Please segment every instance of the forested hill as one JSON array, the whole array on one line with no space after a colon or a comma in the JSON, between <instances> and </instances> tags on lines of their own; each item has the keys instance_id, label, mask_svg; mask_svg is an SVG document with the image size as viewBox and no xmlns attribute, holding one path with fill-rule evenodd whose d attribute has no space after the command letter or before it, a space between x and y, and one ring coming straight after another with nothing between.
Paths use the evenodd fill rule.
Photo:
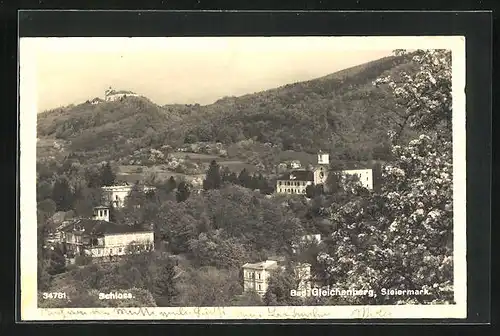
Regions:
<instances>
[{"instance_id":1,"label":"forested hill","mask_svg":"<svg viewBox=\"0 0 500 336\"><path fill-rule=\"evenodd\" d=\"M49 136L71 141L71 150L99 153L111 151L119 155L141 147L159 147L165 144L175 146L199 141L218 142L229 144L247 139L282 146L283 150L315 152L319 149L328 150L337 158L360 160L382 158L387 154L386 134L392 124L397 122L397 106L388 91L374 86L373 81L381 76L398 74L402 70L411 71L413 66L408 57L397 56L384 58L351 68L313 80L286 85L282 87L239 97L226 97L210 105L171 105L159 106L145 98L131 97L115 102L103 102L93 105L88 102L79 105L56 109L38 115L38 137Z\"/></svg>"}]
</instances>

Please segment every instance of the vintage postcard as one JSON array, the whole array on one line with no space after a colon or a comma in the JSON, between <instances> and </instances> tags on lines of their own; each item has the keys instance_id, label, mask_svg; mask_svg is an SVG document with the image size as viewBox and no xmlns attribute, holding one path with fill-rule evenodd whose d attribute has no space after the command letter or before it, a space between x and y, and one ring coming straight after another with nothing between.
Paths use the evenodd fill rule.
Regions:
<instances>
[{"instance_id":1,"label":"vintage postcard","mask_svg":"<svg viewBox=\"0 0 500 336\"><path fill-rule=\"evenodd\" d=\"M304 37L20 38L20 207L21 319L25 321L60 320L187 320L421 318L466 318L466 230L465 37L457 36Z\"/></svg>"}]
</instances>

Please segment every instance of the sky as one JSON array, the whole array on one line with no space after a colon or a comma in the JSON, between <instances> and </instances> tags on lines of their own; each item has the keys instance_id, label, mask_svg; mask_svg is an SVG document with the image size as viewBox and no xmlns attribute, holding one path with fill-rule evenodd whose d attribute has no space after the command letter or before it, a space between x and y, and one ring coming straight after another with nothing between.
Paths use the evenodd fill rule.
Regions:
<instances>
[{"instance_id":1,"label":"sky","mask_svg":"<svg viewBox=\"0 0 500 336\"><path fill-rule=\"evenodd\" d=\"M130 90L147 97L158 104L210 104L225 96L239 96L269 89L296 82L317 78L353 66L391 55L393 49L382 43L364 43L333 37L238 37L98 38L35 38L24 44L19 53L29 53L31 61L35 63L34 72L38 112L70 104L77 104L96 97L103 97L105 89Z\"/></svg>"}]
</instances>

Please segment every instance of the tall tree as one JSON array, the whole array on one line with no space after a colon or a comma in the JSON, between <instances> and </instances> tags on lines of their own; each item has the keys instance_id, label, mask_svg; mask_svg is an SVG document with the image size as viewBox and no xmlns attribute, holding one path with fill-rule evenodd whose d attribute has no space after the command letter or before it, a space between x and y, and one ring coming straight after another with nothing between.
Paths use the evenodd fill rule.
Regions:
<instances>
[{"instance_id":1,"label":"tall tree","mask_svg":"<svg viewBox=\"0 0 500 336\"><path fill-rule=\"evenodd\" d=\"M101 185L104 186L111 186L115 183L116 177L116 176L109 162L108 162L100 168L100 175Z\"/></svg>"},{"instance_id":2,"label":"tall tree","mask_svg":"<svg viewBox=\"0 0 500 336\"><path fill-rule=\"evenodd\" d=\"M168 180L166 186L167 191L170 192L176 189L177 187L177 183L174 177L172 175Z\"/></svg>"},{"instance_id":3,"label":"tall tree","mask_svg":"<svg viewBox=\"0 0 500 336\"><path fill-rule=\"evenodd\" d=\"M56 204L58 211L66 211L70 210L73 204L73 194L69 185L69 183L66 177L62 176L57 179L54 185L52 192L52 199Z\"/></svg>"},{"instance_id":4,"label":"tall tree","mask_svg":"<svg viewBox=\"0 0 500 336\"><path fill-rule=\"evenodd\" d=\"M247 172L246 168L243 168L238 177L238 181L240 185L247 188L251 188L252 180L252 178L248 171Z\"/></svg>"},{"instance_id":5,"label":"tall tree","mask_svg":"<svg viewBox=\"0 0 500 336\"><path fill-rule=\"evenodd\" d=\"M210 165L207 171L205 180L203 182L203 186L204 190L219 189L220 189L222 181L221 177L220 168L220 167L215 160L213 160Z\"/></svg>"},{"instance_id":6,"label":"tall tree","mask_svg":"<svg viewBox=\"0 0 500 336\"><path fill-rule=\"evenodd\" d=\"M172 305L174 299L178 292L175 285L175 278L176 274L175 267L175 262L170 259L165 260L161 260L160 264L159 264L155 274L156 278L152 292L158 307L166 307Z\"/></svg>"},{"instance_id":7,"label":"tall tree","mask_svg":"<svg viewBox=\"0 0 500 336\"><path fill-rule=\"evenodd\" d=\"M188 183L184 181L180 182L177 188L177 192L176 195L177 202L182 202L186 201L189 197L191 192L190 189L190 187Z\"/></svg>"}]
</instances>

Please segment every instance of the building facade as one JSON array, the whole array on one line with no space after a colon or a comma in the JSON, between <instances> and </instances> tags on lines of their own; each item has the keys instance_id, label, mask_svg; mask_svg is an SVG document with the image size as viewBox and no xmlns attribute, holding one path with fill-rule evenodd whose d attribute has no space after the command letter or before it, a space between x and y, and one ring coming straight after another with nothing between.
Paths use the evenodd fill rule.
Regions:
<instances>
[{"instance_id":1,"label":"building facade","mask_svg":"<svg viewBox=\"0 0 500 336\"><path fill-rule=\"evenodd\" d=\"M122 208L125 204L126 197L128 197L134 186L130 185L118 185L116 186L106 186L101 188L103 192L104 201L109 204L117 208ZM140 187L142 191L147 192L152 191L156 189L155 187L145 186Z\"/></svg>"},{"instance_id":2,"label":"building facade","mask_svg":"<svg viewBox=\"0 0 500 336\"><path fill-rule=\"evenodd\" d=\"M309 171L293 171L289 173L284 175L283 175L277 180L276 185L276 193L295 194L300 194L305 195L307 186L314 184L314 176L313 172Z\"/></svg>"},{"instance_id":3,"label":"building facade","mask_svg":"<svg viewBox=\"0 0 500 336\"><path fill-rule=\"evenodd\" d=\"M256 263L247 263L243 265L243 275L244 291L255 290L259 295L263 296L267 290L269 278L271 274L271 271L278 269L278 265L277 261L271 260L267 260L262 262Z\"/></svg>"},{"instance_id":4,"label":"building facade","mask_svg":"<svg viewBox=\"0 0 500 336\"><path fill-rule=\"evenodd\" d=\"M86 255L95 258L100 258L107 257L110 259L124 255L128 253L150 251L154 249L154 234L153 230L147 230L138 227L126 225L119 225L108 221L89 219L76 219L62 228L60 232L63 248L68 256Z\"/></svg>"},{"instance_id":5,"label":"building facade","mask_svg":"<svg viewBox=\"0 0 500 336\"><path fill-rule=\"evenodd\" d=\"M371 169L354 169L352 170L343 170L341 173L344 175L357 176L361 185L365 188L371 190L373 189L373 170Z\"/></svg>"},{"instance_id":6,"label":"building facade","mask_svg":"<svg viewBox=\"0 0 500 336\"><path fill-rule=\"evenodd\" d=\"M267 260L259 263L248 263L243 265L243 285L244 291L248 291L252 290L261 296L264 296L269 286L269 279L273 271L284 269L284 266L278 264L278 262L274 260ZM301 293L301 295L306 295L307 290L311 289L310 280L311 277L310 264L298 264L294 266L294 270L295 276L298 281L297 291Z\"/></svg>"}]
</instances>

